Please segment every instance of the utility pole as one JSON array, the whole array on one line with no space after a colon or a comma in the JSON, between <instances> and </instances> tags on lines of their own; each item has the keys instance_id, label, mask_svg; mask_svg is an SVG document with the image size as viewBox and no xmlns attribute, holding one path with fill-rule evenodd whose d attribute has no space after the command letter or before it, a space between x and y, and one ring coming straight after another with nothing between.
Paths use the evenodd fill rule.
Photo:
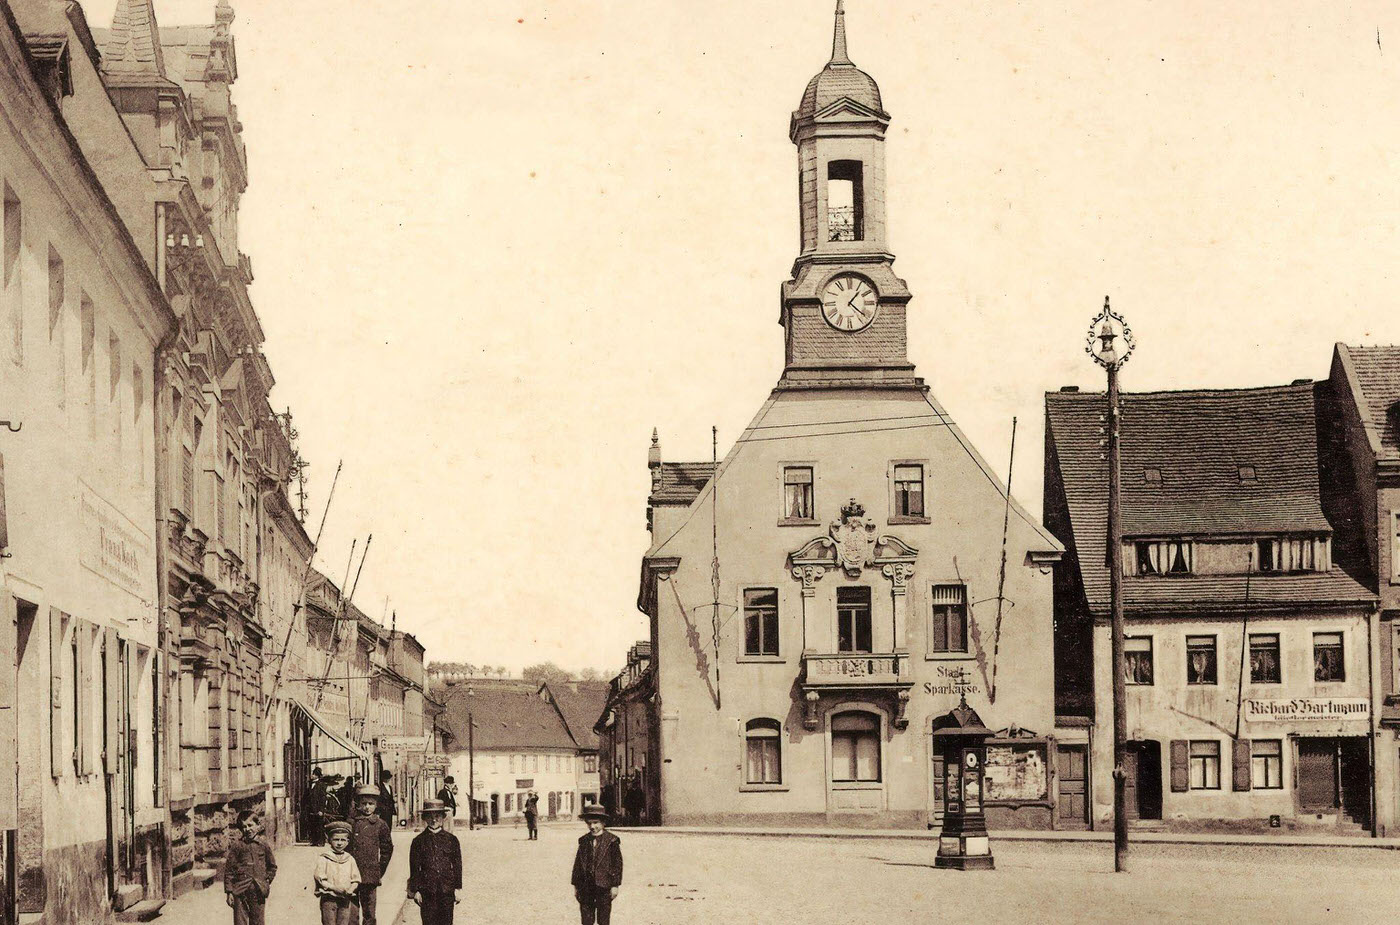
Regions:
<instances>
[{"instance_id":1,"label":"utility pole","mask_svg":"<svg viewBox=\"0 0 1400 925\"><path fill-rule=\"evenodd\" d=\"M1126 791L1126 740L1127 736L1123 601L1121 588L1123 568L1121 505L1119 369L1128 360L1135 346L1131 331L1122 317L1112 311L1106 295L1103 311L1091 322L1085 350L1107 372L1108 552L1110 582L1114 760L1114 872L1126 872L1128 865L1128 845Z\"/></svg>"},{"instance_id":2,"label":"utility pole","mask_svg":"<svg viewBox=\"0 0 1400 925\"><path fill-rule=\"evenodd\" d=\"M475 829L475 811L474 786L475 782L474 771L474 724L473 713L468 711L468 741L469 763L468 797L469 809L469 831Z\"/></svg>"}]
</instances>

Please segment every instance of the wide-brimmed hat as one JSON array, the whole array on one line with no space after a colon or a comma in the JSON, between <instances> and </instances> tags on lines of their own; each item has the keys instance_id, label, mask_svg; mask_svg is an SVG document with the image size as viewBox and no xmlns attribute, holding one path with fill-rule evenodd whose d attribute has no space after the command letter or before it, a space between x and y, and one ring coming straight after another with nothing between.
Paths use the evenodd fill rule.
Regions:
<instances>
[{"instance_id":1,"label":"wide-brimmed hat","mask_svg":"<svg viewBox=\"0 0 1400 925\"><path fill-rule=\"evenodd\" d=\"M366 784L358 787L355 792L356 798L365 797L370 797L378 799L380 795L379 789L374 785L370 784Z\"/></svg>"},{"instance_id":2,"label":"wide-brimmed hat","mask_svg":"<svg viewBox=\"0 0 1400 925\"><path fill-rule=\"evenodd\" d=\"M328 837L338 834L351 834L352 828L349 823L342 821L334 821L327 824L324 829L325 835Z\"/></svg>"},{"instance_id":3,"label":"wide-brimmed hat","mask_svg":"<svg viewBox=\"0 0 1400 925\"><path fill-rule=\"evenodd\" d=\"M596 818L606 822L609 820L609 814L606 809L596 804L586 804L579 814L580 818L585 819Z\"/></svg>"},{"instance_id":4,"label":"wide-brimmed hat","mask_svg":"<svg viewBox=\"0 0 1400 925\"><path fill-rule=\"evenodd\" d=\"M434 799L429 799L424 801L420 811L420 815L426 815L430 813L446 813L447 809L446 805L441 801Z\"/></svg>"}]
</instances>

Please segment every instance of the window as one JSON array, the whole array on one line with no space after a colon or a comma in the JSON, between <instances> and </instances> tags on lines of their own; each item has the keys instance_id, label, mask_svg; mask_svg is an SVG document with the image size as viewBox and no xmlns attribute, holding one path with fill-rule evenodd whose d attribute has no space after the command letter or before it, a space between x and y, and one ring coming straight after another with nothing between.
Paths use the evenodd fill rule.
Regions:
<instances>
[{"instance_id":1,"label":"window","mask_svg":"<svg viewBox=\"0 0 1400 925\"><path fill-rule=\"evenodd\" d=\"M1125 679L1127 684L1153 685L1153 643L1151 637L1124 637L1125 661Z\"/></svg>"},{"instance_id":2,"label":"window","mask_svg":"<svg viewBox=\"0 0 1400 925\"><path fill-rule=\"evenodd\" d=\"M749 656L775 656L779 655L778 632L778 594L776 589L744 589L745 654Z\"/></svg>"},{"instance_id":3,"label":"window","mask_svg":"<svg viewBox=\"0 0 1400 925\"><path fill-rule=\"evenodd\" d=\"M1256 468L1251 465L1242 465L1238 467L1238 478L1241 483L1253 483L1257 481L1257 475Z\"/></svg>"},{"instance_id":4,"label":"window","mask_svg":"<svg viewBox=\"0 0 1400 925\"><path fill-rule=\"evenodd\" d=\"M1314 642L1314 673L1316 682L1345 681L1343 638L1341 633L1315 633L1313 638Z\"/></svg>"},{"instance_id":5,"label":"window","mask_svg":"<svg viewBox=\"0 0 1400 925\"><path fill-rule=\"evenodd\" d=\"M507 793L504 797L504 810L507 814L513 812L513 803L514 793Z\"/></svg>"},{"instance_id":6,"label":"window","mask_svg":"<svg viewBox=\"0 0 1400 925\"><path fill-rule=\"evenodd\" d=\"M583 769L584 773L597 773L597 756L593 755L585 755L583 758Z\"/></svg>"},{"instance_id":7,"label":"window","mask_svg":"<svg viewBox=\"0 0 1400 925\"><path fill-rule=\"evenodd\" d=\"M872 653L871 596L870 587L856 586L852 587L841 587L837 589L838 629L838 651L845 652Z\"/></svg>"},{"instance_id":8,"label":"window","mask_svg":"<svg viewBox=\"0 0 1400 925\"><path fill-rule=\"evenodd\" d=\"M814 519L813 470L811 466L788 466L783 468L784 490L784 519L795 521L809 521Z\"/></svg>"},{"instance_id":9,"label":"window","mask_svg":"<svg viewBox=\"0 0 1400 925\"><path fill-rule=\"evenodd\" d=\"M1282 755L1281 740L1253 740L1252 745L1251 763L1252 767L1252 785L1254 789L1282 789Z\"/></svg>"},{"instance_id":10,"label":"window","mask_svg":"<svg viewBox=\"0 0 1400 925\"><path fill-rule=\"evenodd\" d=\"M880 766L879 718L875 715L863 712L842 712L831 718L832 759L832 780L836 782L877 782L881 779Z\"/></svg>"},{"instance_id":11,"label":"window","mask_svg":"<svg viewBox=\"0 0 1400 925\"><path fill-rule=\"evenodd\" d=\"M1275 634L1251 634L1249 638L1250 682L1260 684L1281 684L1281 665L1279 636Z\"/></svg>"},{"instance_id":12,"label":"window","mask_svg":"<svg viewBox=\"0 0 1400 925\"><path fill-rule=\"evenodd\" d=\"M967 622L966 589L963 584L934 585L931 590L932 611L930 647L933 652L967 652Z\"/></svg>"},{"instance_id":13,"label":"window","mask_svg":"<svg viewBox=\"0 0 1400 925\"><path fill-rule=\"evenodd\" d=\"M1143 479L1145 484L1149 485L1160 486L1162 483L1162 473L1160 468L1144 468L1143 473Z\"/></svg>"},{"instance_id":14,"label":"window","mask_svg":"<svg viewBox=\"0 0 1400 925\"><path fill-rule=\"evenodd\" d=\"M1189 786L1191 790L1220 790L1220 743L1214 740L1192 740L1189 745Z\"/></svg>"},{"instance_id":15,"label":"window","mask_svg":"<svg viewBox=\"0 0 1400 925\"><path fill-rule=\"evenodd\" d=\"M863 240L863 216L862 165L860 161L842 160L828 162L827 203L828 240L834 242Z\"/></svg>"},{"instance_id":16,"label":"window","mask_svg":"<svg viewBox=\"0 0 1400 925\"><path fill-rule=\"evenodd\" d=\"M1190 541L1184 540L1163 540L1135 542L1136 562L1136 575L1189 574L1192 570L1192 549Z\"/></svg>"},{"instance_id":17,"label":"window","mask_svg":"<svg viewBox=\"0 0 1400 925\"><path fill-rule=\"evenodd\" d=\"M223 476L216 474L215 478L216 484L216 539L222 544L225 538L226 502L225 482Z\"/></svg>"},{"instance_id":18,"label":"window","mask_svg":"<svg viewBox=\"0 0 1400 925\"><path fill-rule=\"evenodd\" d=\"M530 769L533 773L538 771L538 755L533 754L529 756L530 760Z\"/></svg>"},{"instance_id":19,"label":"window","mask_svg":"<svg viewBox=\"0 0 1400 925\"><path fill-rule=\"evenodd\" d=\"M778 722L770 719L755 719L746 724L745 783L752 785L775 785L782 783L781 764L781 730Z\"/></svg>"},{"instance_id":20,"label":"window","mask_svg":"<svg viewBox=\"0 0 1400 925\"><path fill-rule=\"evenodd\" d=\"M1259 572L1325 571L1331 568L1330 539L1325 537L1281 537L1277 538L1262 538L1257 541L1256 552Z\"/></svg>"},{"instance_id":21,"label":"window","mask_svg":"<svg viewBox=\"0 0 1400 925\"><path fill-rule=\"evenodd\" d=\"M7 308L11 359L17 364L23 364L23 304L21 286L20 258L22 235L22 215L20 202L7 183L4 187L3 216L3 292Z\"/></svg>"},{"instance_id":22,"label":"window","mask_svg":"<svg viewBox=\"0 0 1400 925\"><path fill-rule=\"evenodd\" d=\"M1186 636L1187 683L1194 685L1212 685L1217 683L1216 636Z\"/></svg>"},{"instance_id":23,"label":"window","mask_svg":"<svg viewBox=\"0 0 1400 925\"><path fill-rule=\"evenodd\" d=\"M900 517L921 518L925 516L924 497L924 467L920 464L901 464L895 466L893 471L894 487L894 514Z\"/></svg>"}]
</instances>

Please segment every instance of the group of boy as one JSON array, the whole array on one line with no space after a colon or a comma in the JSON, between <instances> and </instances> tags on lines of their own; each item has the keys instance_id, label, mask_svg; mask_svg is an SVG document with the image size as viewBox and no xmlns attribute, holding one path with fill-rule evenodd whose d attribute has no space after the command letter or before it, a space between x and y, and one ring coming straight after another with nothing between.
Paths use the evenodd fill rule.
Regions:
<instances>
[{"instance_id":1,"label":"group of boy","mask_svg":"<svg viewBox=\"0 0 1400 925\"><path fill-rule=\"evenodd\" d=\"M356 791L356 812L351 821L335 820L324 826L328 846L317 859L312 873L322 925L357 925L362 915L364 925L377 925L377 892L394 851L389 826L377 813L380 789L367 784ZM411 842L407 896L419 906L422 925L452 925L455 908L462 898L462 858L459 839L444 827L448 807L440 800L426 800L421 812L426 827ZM580 814L590 829L579 840L571 878L583 925L610 925L611 907L622 881L623 863L619 838L606 830L607 812L598 806L586 806ZM260 820L245 810L237 819L241 837L230 841L226 857L224 879L227 902L233 911L234 925L265 925L265 905L277 867L272 849L262 837Z\"/></svg>"}]
</instances>

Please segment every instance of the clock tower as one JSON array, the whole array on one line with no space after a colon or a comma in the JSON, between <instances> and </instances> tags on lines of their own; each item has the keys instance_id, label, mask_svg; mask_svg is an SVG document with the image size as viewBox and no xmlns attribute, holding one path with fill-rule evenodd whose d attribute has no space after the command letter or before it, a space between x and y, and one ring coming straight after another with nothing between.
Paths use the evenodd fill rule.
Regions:
<instances>
[{"instance_id":1,"label":"clock tower","mask_svg":"<svg viewBox=\"0 0 1400 925\"><path fill-rule=\"evenodd\" d=\"M785 367L778 389L923 387L907 358L905 312L911 296L903 280L894 275L886 230L884 139L890 116L883 110L878 84L848 57L843 4L837 0L831 60L808 84L790 124L790 138L799 151L800 252L782 289L780 322L785 330Z\"/></svg>"}]
</instances>

